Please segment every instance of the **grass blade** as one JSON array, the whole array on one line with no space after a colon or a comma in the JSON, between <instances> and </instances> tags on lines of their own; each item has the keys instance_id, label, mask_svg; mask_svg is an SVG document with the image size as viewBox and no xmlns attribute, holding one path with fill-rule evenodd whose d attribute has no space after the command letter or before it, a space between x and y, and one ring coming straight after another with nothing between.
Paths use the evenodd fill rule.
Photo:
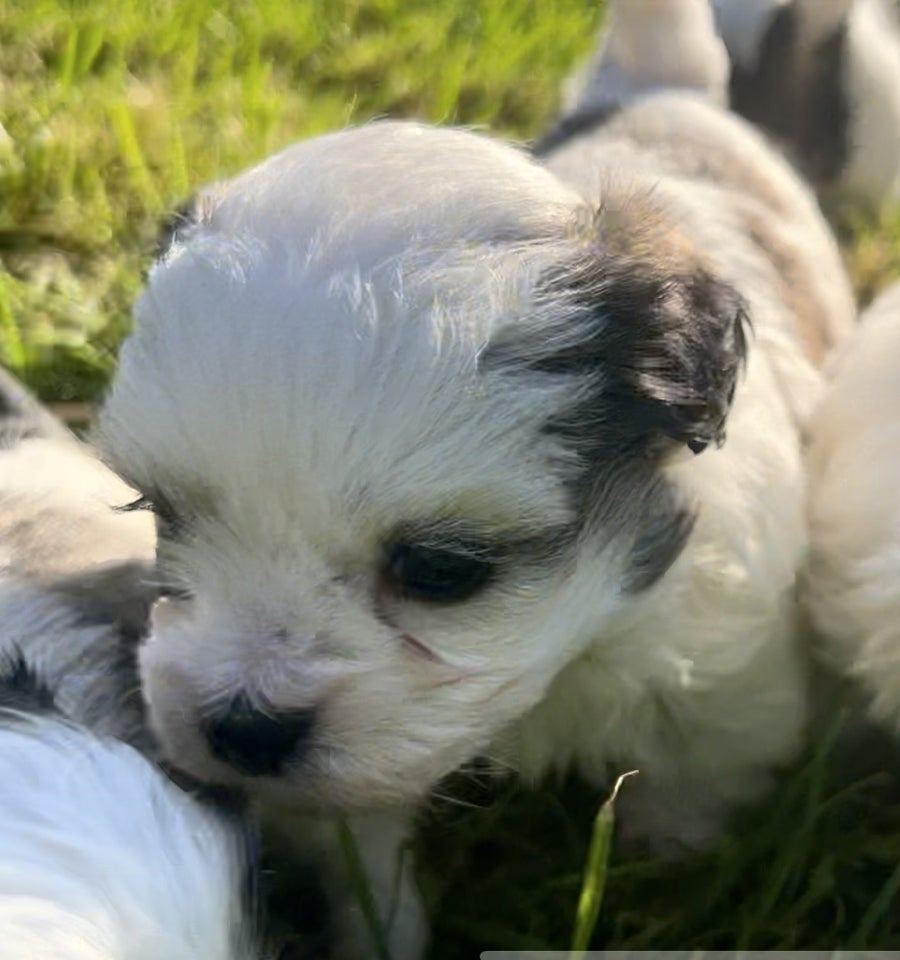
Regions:
<instances>
[{"instance_id":1,"label":"grass blade","mask_svg":"<svg viewBox=\"0 0 900 960\"><path fill-rule=\"evenodd\" d=\"M607 869L614 827L614 805L621 786L626 778L635 775L638 771L631 771L620 776L616 782L611 794L602 805L595 819L583 879L581 892L577 909L570 956L587 950L596 925L602 903L606 883Z\"/></svg>"},{"instance_id":2,"label":"grass blade","mask_svg":"<svg viewBox=\"0 0 900 960\"><path fill-rule=\"evenodd\" d=\"M338 824L338 839L352 890L356 896L368 928L378 960L392 960L385 929L378 911L357 847L354 835L347 821L342 819Z\"/></svg>"}]
</instances>

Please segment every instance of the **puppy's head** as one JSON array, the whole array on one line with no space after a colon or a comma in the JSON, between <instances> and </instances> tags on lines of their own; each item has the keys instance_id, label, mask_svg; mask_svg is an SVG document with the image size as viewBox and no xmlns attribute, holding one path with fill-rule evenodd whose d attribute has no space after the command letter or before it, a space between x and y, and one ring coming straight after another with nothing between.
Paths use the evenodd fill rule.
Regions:
<instances>
[{"instance_id":1,"label":"puppy's head","mask_svg":"<svg viewBox=\"0 0 900 960\"><path fill-rule=\"evenodd\" d=\"M670 457L720 443L743 349L740 300L702 268L694 252L643 194L612 190L599 211L519 153L473 134L382 123L301 144L215 191L153 270L100 423L100 438L113 464L145 495L157 513L159 572L168 594L156 607L141 666L152 720L172 759L200 777L227 781L243 777L285 797L345 807L413 798L490 741L498 730L539 701L556 672L593 641L611 616L664 575L689 536L693 516L663 475Z\"/></svg>"}]
</instances>

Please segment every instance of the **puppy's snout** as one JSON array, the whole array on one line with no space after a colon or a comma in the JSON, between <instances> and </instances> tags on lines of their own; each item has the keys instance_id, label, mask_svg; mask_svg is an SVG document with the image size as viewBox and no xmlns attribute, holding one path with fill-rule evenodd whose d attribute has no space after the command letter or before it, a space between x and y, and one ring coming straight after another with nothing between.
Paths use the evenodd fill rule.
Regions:
<instances>
[{"instance_id":1,"label":"puppy's snout","mask_svg":"<svg viewBox=\"0 0 900 960\"><path fill-rule=\"evenodd\" d=\"M304 751L314 724L314 711L310 709L290 712L264 711L255 706L246 695L242 694L233 700L224 711L210 718L204 723L203 730L213 755L245 776L278 776L289 762L299 760Z\"/></svg>"}]
</instances>

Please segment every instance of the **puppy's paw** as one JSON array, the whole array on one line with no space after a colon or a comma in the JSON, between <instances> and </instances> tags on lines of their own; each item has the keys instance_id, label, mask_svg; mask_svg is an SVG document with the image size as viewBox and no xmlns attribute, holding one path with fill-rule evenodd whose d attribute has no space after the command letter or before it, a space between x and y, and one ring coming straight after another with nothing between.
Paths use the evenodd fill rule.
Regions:
<instances>
[{"instance_id":1,"label":"puppy's paw","mask_svg":"<svg viewBox=\"0 0 900 960\"><path fill-rule=\"evenodd\" d=\"M618 826L616 841L628 850L644 852L663 859L673 859L712 848L724 828L726 811L722 802L698 789L691 789L682 784L670 783L648 780L638 775L624 784L616 805Z\"/></svg>"},{"instance_id":2,"label":"puppy's paw","mask_svg":"<svg viewBox=\"0 0 900 960\"><path fill-rule=\"evenodd\" d=\"M354 845L353 857L358 858L359 876L346 875L348 885L341 910L336 919L334 957L358 960L380 960L385 946L392 960L422 960L428 942L428 924L413 872L412 860L406 848L406 841L410 828L406 812L389 811L355 816L342 828L347 842ZM369 898L376 917L367 917L363 905L363 897ZM359 889L364 884L368 884L368 891ZM346 862L348 850L343 851Z\"/></svg>"},{"instance_id":3,"label":"puppy's paw","mask_svg":"<svg viewBox=\"0 0 900 960\"><path fill-rule=\"evenodd\" d=\"M282 960L322 952L332 960L382 960L386 953L394 960L422 960L428 941L428 924L414 876L412 859L405 849L410 827L408 811L392 809L375 813L360 813L341 821L334 817L310 817L283 810L266 810L270 845L274 841L271 860L283 879L278 887L292 887L295 877L314 876L321 885L320 920L325 917L315 935L295 929L299 941ZM280 911L295 918L294 908Z\"/></svg>"}]
</instances>

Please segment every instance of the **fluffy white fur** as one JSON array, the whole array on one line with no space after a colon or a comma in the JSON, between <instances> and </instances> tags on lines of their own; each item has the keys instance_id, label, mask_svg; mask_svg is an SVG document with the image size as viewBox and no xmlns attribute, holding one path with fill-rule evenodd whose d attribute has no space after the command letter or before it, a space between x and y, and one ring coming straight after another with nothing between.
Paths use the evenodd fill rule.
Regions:
<instances>
[{"instance_id":1,"label":"fluffy white fur","mask_svg":"<svg viewBox=\"0 0 900 960\"><path fill-rule=\"evenodd\" d=\"M876 207L886 202L895 202L900 196L900 36L895 9L883 0L858 0L850 14L848 43L851 53L847 66L847 82L854 118L851 130L851 141L854 147L850 162L842 178L847 192Z\"/></svg>"},{"instance_id":2,"label":"fluffy white fur","mask_svg":"<svg viewBox=\"0 0 900 960\"><path fill-rule=\"evenodd\" d=\"M838 361L828 392L811 425L809 462L811 481L810 521L812 549L804 593L826 656L832 666L856 679L869 698L873 715L900 733L900 455L900 379L896 376L900 348L900 285L887 290L864 314L858 333Z\"/></svg>"},{"instance_id":3,"label":"fluffy white fur","mask_svg":"<svg viewBox=\"0 0 900 960\"><path fill-rule=\"evenodd\" d=\"M544 167L509 146L466 132L386 122L319 138L290 148L204 197L198 223L186 229L151 273L98 432L111 463L177 521L182 532L161 545L161 570L193 595L159 602L140 664L152 722L171 758L201 778L244 783L272 810L317 809L402 809L427 794L436 780L479 752L504 761L531 778L571 765L599 783L618 765L642 771L620 798L626 829L660 843L703 843L733 804L756 796L802 741L807 709L805 667L795 628L794 581L807 547L800 430L821 389L821 375L798 336L797 295L813 305L827 347L850 329L854 309L835 245L809 193L759 135L715 105L719 87L696 88L711 55L716 78L722 60L704 3L666 3L666 18L632 17L632 1L617 3L607 52L662 48L675 36L705 30L687 57L659 63L625 57L619 65L632 75L617 118L553 153ZM524 544L552 542L551 532L579 522L569 483L579 457L544 426L577 403L584 384L544 375L504 376L479 367L490 340L509 325L548 325L569 316L570 304L535 294L542 278L582 255L598 222L604 231L598 249L625 247L622 263L640 255L662 270L701 270L740 291L755 327L746 370L738 383L724 446L694 455L673 450L660 469L680 501L698 508L696 527L674 564L656 585L632 594L625 586L637 534L612 523L659 506L594 490L613 520L570 544L566 556L523 554L516 573L471 601L444 607L385 596L379 586L382 546L399 527L462 523ZM285 775L246 779L212 755L202 733L203 716L243 693L278 711L316 709L311 748ZM412 904L392 942L397 957L417 956L423 940ZM381 827L373 830L383 906L390 850ZM795 267L788 285L768 249Z\"/></svg>"},{"instance_id":4,"label":"fluffy white fur","mask_svg":"<svg viewBox=\"0 0 900 960\"><path fill-rule=\"evenodd\" d=\"M0 957L4 960L250 960L249 930L242 928L242 853L236 836L213 810L202 807L172 785L149 762L125 744L98 738L57 718L0 714Z\"/></svg>"}]
</instances>

